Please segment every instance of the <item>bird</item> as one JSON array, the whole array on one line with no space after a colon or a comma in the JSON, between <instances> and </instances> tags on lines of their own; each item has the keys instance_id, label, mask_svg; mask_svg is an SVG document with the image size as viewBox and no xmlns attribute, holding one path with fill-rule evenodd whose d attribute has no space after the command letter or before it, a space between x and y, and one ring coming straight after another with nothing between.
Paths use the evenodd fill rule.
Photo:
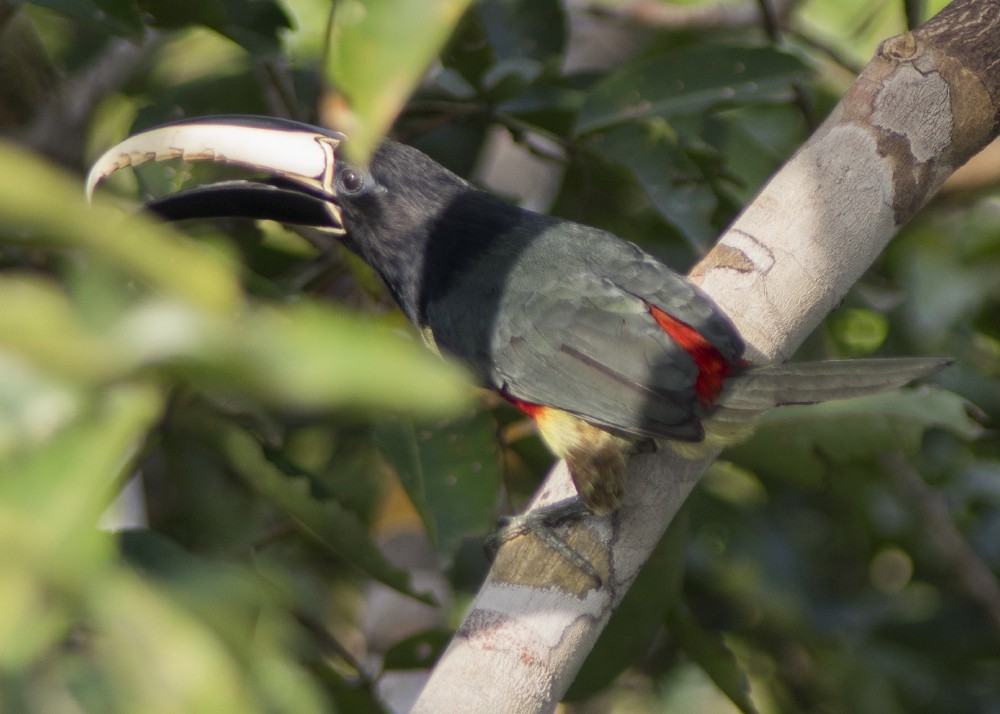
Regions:
<instances>
[{"instance_id":1,"label":"bird","mask_svg":"<svg viewBox=\"0 0 1000 714\"><path fill-rule=\"evenodd\" d=\"M622 501L628 459L634 451L665 446L690 459L750 434L756 416L773 407L855 397L897 388L940 371L952 360L935 357L849 359L757 366L744 359L745 343L730 318L696 284L633 243L603 230L521 208L471 184L411 146L384 138L365 165L341 159L348 137L339 132L284 119L236 115L186 119L138 133L105 152L94 164L85 184L88 198L103 179L118 170L152 160L206 161L253 170L255 178L217 182L153 199L147 207L169 220L224 217L273 219L330 232L371 266L429 347L466 365L480 384L495 391L532 419L554 455L565 459L584 513L605 514L616 510Z\"/></svg>"}]
</instances>

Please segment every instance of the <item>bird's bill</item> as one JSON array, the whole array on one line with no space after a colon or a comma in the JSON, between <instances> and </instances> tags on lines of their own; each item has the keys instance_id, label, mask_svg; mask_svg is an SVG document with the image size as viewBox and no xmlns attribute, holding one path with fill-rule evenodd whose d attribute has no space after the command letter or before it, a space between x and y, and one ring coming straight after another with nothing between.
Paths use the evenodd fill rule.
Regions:
<instances>
[{"instance_id":1,"label":"bird's bill","mask_svg":"<svg viewBox=\"0 0 1000 714\"><path fill-rule=\"evenodd\" d=\"M187 190L151 201L149 207L169 219L224 217L267 218L343 232L343 222L336 202L335 177L335 151L346 138L343 134L288 120L250 116L218 116L179 121L136 134L108 150L96 161L87 178L86 191L89 200L100 182L118 170L152 161L178 159L186 161L205 161L257 171L264 175L262 180L228 181Z\"/></svg>"}]
</instances>

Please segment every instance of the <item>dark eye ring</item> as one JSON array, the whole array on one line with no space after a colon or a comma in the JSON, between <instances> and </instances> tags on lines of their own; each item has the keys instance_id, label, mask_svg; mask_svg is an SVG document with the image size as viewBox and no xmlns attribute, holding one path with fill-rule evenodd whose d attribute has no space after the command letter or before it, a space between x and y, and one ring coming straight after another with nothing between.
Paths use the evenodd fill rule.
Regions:
<instances>
[{"instance_id":1,"label":"dark eye ring","mask_svg":"<svg viewBox=\"0 0 1000 714\"><path fill-rule=\"evenodd\" d=\"M340 186L343 192L349 194L356 193L362 189L364 185L364 178L361 173L353 169L348 168L343 171L340 176Z\"/></svg>"}]
</instances>

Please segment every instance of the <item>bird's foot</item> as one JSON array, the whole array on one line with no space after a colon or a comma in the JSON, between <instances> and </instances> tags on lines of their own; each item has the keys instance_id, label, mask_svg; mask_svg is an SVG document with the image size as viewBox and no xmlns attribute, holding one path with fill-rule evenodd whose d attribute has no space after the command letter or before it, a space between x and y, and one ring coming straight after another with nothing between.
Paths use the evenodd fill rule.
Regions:
<instances>
[{"instance_id":1,"label":"bird's foot","mask_svg":"<svg viewBox=\"0 0 1000 714\"><path fill-rule=\"evenodd\" d=\"M658 447L657 443L654 439L646 438L647 439L642 439L636 442L633 447L635 453L646 454L658 453Z\"/></svg>"},{"instance_id":2,"label":"bird's foot","mask_svg":"<svg viewBox=\"0 0 1000 714\"><path fill-rule=\"evenodd\" d=\"M545 545L594 581L599 588L603 583L602 578L592 564L569 544L556 530L559 525L591 515L590 511L578 497L573 497L515 516L507 516L499 519L497 531L487 539L485 546L488 558L492 561L502 545L516 538L531 534L536 535Z\"/></svg>"}]
</instances>

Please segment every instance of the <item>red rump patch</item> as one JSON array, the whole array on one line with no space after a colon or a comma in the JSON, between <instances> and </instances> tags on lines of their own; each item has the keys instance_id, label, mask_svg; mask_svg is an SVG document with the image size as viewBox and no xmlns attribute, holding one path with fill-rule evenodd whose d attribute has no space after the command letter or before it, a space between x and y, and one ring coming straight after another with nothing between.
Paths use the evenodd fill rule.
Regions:
<instances>
[{"instance_id":1,"label":"red rump patch","mask_svg":"<svg viewBox=\"0 0 1000 714\"><path fill-rule=\"evenodd\" d=\"M533 419L537 419L540 414L548 408L544 406L522 401L514 398L502 392L499 393L515 407L527 416Z\"/></svg>"},{"instance_id":2,"label":"red rump patch","mask_svg":"<svg viewBox=\"0 0 1000 714\"><path fill-rule=\"evenodd\" d=\"M704 408L712 405L722 388L724 380L732 373L732 364L727 361L717 349L692 327L678 320L654 305L647 303L649 311L660 327L683 349L692 357L698 369L698 374L695 384L695 390L699 402Z\"/></svg>"}]
</instances>

